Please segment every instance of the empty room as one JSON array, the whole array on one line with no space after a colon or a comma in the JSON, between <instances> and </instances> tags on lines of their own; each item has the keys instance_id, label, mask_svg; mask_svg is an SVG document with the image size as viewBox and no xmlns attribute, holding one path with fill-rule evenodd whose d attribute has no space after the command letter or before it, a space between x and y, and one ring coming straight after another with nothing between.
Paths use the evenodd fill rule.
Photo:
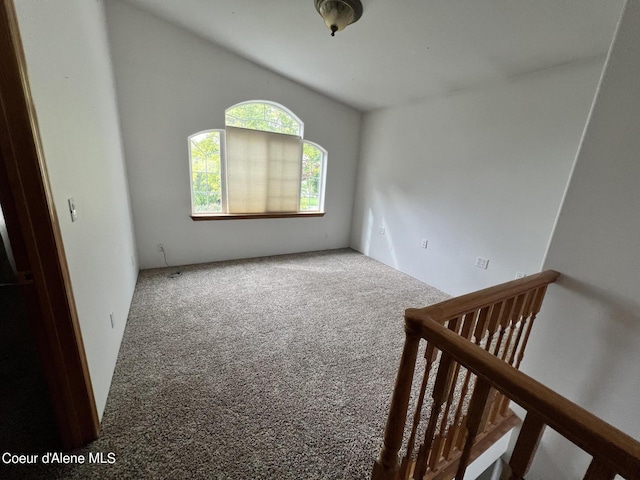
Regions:
<instances>
[{"instance_id":1,"label":"empty room","mask_svg":"<svg viewBox=\"0 0 640 480\"><path fill-rule=\"evenodd\" d=\"M640 416L638 412L640 349L640 189L640 2L636 0L529 1L235 0L2 0L1 13L0 234L1 376L0 478L431 479L470 478L640 478Z\"/></svg>"}]
</instances>

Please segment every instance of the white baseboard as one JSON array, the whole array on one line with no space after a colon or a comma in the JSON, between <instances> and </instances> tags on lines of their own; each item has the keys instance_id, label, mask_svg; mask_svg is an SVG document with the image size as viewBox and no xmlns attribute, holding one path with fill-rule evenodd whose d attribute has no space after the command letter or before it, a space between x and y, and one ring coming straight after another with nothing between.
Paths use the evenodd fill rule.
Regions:
<instances>
[{"instance_id":1,"label":"white baseboard","mask_svg":"<svg viewBox=\"0 0 640 480\"><path fill-rule=\"evenodd\" d=\"M502 437L467 467L464 480L475 480L497 462L503 454L507 452L513 430L513 428ZM499 462L498 467L493 469L485 478L488 480L498 480L500 473Z\"/></svg>"}]
</instances>

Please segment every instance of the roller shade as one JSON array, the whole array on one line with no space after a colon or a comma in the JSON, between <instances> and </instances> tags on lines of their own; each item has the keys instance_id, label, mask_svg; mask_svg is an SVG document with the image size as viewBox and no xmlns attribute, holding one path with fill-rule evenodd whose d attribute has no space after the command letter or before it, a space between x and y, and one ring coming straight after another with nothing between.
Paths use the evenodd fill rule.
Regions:
<instances>
[{"instance_id":1,"label":"roller shade","mask_svg":"<svg viewBox=\"0 0 640 480\"><path fill-rule=\"evenodd\" d=\"M227 193L229 213L272 213L297 212L299 208L301 173L302 139L297 136L226 126L227 165Z\"/></svg>"}]
</instances>

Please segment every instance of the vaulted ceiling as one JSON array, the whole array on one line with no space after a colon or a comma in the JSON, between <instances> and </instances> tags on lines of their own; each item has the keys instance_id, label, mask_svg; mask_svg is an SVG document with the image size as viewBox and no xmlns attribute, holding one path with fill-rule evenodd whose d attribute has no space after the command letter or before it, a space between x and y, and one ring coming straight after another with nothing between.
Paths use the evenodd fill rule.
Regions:
<instances>
[{"instance_id":1,"label":"vaulted ceiling","mask_svg":"<svg viewBox=\"0 0 640 480\"><path fill-rule=\"evenodd\" d=\"M606 54L625 0L363 0L364 12L360 20L332 38L315 9L313 0L124 0L129 3L171 22L269 69L362 111L408 103L418 99L448 95L455 91Z\"/></svg>"}]
</instances>

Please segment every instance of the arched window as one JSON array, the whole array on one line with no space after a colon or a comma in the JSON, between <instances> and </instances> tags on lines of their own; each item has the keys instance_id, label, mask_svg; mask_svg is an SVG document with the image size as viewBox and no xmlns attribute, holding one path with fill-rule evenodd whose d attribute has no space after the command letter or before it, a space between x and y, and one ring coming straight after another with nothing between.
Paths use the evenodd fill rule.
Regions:
<instances>
[{"instance_id":1,"label":"arched window","mask_svg":"<svg viewBox=\"0 0 640 480\"><path fill-rule=\"evenodd\" d=\"M327 151L318 144L302 139L304 123L284 106L266 101L250 101L234 105L225 111L225 130L207 130L189 136L191 181L192 211L193 219L259 216L286 216L324 212L324 185Z\"/></svg>"},{"instance_id":2,"label":"arched window","mask_svg":"<svg viewBox=\"0 0 640 480\"><path fill-rule=\"evenodd\" d=\"M225 125L263 131L293 135L303 137L303 123L293 112L280 105L269 102L260 102L251 101L238 104L226 110L225 115Z\"/></svg>"}]
</instances>

